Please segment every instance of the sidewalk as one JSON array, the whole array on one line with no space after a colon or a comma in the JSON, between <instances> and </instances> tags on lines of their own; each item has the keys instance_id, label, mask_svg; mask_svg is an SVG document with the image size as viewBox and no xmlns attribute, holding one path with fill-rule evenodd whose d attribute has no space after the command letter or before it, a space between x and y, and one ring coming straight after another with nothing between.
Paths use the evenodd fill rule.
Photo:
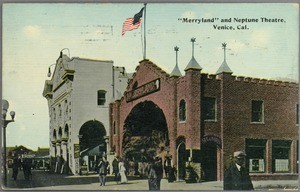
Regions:
<instances>
[{"instance_id":1,"label":"sidewalk","mask_svg":"<svg viewBox=\"0 0 300 192\"><path fill-rule=\"evenodd\" d=\"M98 176L97 174L86 175L80 176L67 176L56 174L49 174L45 172L35 172L33 180L28 183L24 183L26 180L22 180L22 176L20 174L20 179L16 182L9 180L10 186L7 190L27 190L31 191L36 190L79 190L83 191L94 190L102 190L107 191L111 190L120 191L124 191L128 190L131 191L135 190L144 191L148 191L148 183L147 179L141 179L137 177L129 177L129 180L127 184L117 184L113 180L113 176L108 176L107 179L106 186L100 186ZM161 180L161 191L218 191L223 190L223 181L218 181L195 183L190 183L188 184L183 181L177 181L173 183L168 183L166 179ZM299 185L298 180L263 180L261 181L253 181L253 183L255 190L297 190Z\"/></svg>"},{"instance_id":2,"label":"sidewalk","mask_svg":"<svg viewBox=\"0 0 300 192\"><path fill-rule=\"evenodd\" d=\"M99 182L89 183L91 184L64 185L48 187L29 188L26 190L106 190L114 190L118 191L123 190L131 190L148 191L148 180L129 180L127 184L117 184L112 181L107 182L105 186L99 186ZM223 190L223 181L217 181L197 183L190 183L188 184L183 181L179 181L172 183L168 183L166 179L161 180L161 190L172 191L218 191ZM298 190L298 181L294 181L288 180L280 181L269 180L265 181L253 181L253 183L255 190L264 190L262 191L271 190Z\"/></svg>"}]
</instances>

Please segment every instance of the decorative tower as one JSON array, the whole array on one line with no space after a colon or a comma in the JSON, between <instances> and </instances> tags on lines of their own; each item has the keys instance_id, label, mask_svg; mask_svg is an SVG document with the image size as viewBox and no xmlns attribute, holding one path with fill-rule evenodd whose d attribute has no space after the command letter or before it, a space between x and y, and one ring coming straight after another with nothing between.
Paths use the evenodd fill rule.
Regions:
<instances>
[{"instance_id":1,"label":"decorative tower","mask_svg":"<svg viewBox=\"0 0 300 192\"><path fill-rule=\"evenodd\" d=\"M194 57L194 43L196 40L197 39L193 37L192 39L191 37L192 47L192 57L190 61L185 69L185 71L189 70L190 69L195 69L200 70L202 69L200 65L198 63Z\"/></svg>"},{"instance_id":2,"label":"decorative tower","mask_svg":"<svg viewBox=\"0 0 300 192\"><path fill-rule=\"evenodd\" d=\"M172 77L178 77L182 76L180 71L178 67L178 55L179 47L175 46L177 47L174 47L174 49L176 53L176 64L173 70L170 75Z\"/></svg>"},{"instance_id":3,"label":"decorative tower","mask_svg":"<svg viewBox=\"0 0 300 192\"><path fill-rule=\"evenodd\" d=\"M200 153L201 145L201 115L200 117L201 111L201 71L202 69L194 57L194 48L195 38L191 38L192 46L192 57L190 61L185 69L185 77L186 83L185 90L186 112L186 119L185 123L186 133L186 150L190 150L189 158L195 165L197 168L197 174L200 178L201 174L201 167L200 162L193 161L198 158L192 156Z\"/></svg>"},{"instance_id":4,"label":"decorative tower","mask_svg":"<svg viewBox=\"0 0 300 192\"><path fill-rule=\"evenodd\" d=\"M226 59L226 45L228 44L224 43L223 42L222 47L224 50L224 60L222 64L217 71L216 74L225 73L233 74L231 73L233 73L227 64Z\"/></svg>"}]
</instances>

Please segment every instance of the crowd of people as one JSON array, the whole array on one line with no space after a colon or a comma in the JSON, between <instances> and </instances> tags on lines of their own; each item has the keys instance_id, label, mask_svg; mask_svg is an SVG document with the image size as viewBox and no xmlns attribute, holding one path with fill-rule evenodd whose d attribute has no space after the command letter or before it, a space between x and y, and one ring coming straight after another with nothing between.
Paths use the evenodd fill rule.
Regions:
<instances>
[{"instance_id":1,"label":"crowd of people","mask_svg":"<svg viewBox=\"0 0 300 192\"><path fill-rule=\"evenodd\" d=\"M33 166L32 161L33 160L25 158L21 159L19 158L15 158L13 159L12 168L12 178L16 181L18 176L19 170L23 170L23 172L25 180L30 180L32 179L32 175L31 170Z\"/></svg>"},{"instance_id":2,"label":"crowd of people","mask_svg":"<svg viewBox=\"0 0 300 192\"><path fill-rule=\"evenodd\" d=\"M172 161L172 156L170 155L164 158L164 163L160 156L156 156L147 161L143 161L140 163L136 163L128 161L123 158L116 156L112 162L112 172L114 176L114 181L118 184L125 184L128 182L127 175L133 175L146 176L148 179L149 190L160 190L160 184L164 174L166 179L167 177L169 183L174 182L176 179L177 170ZM245 160L246 154L242 151L236 151L233 155L233 161L225 172L224 177L224 190L252 190L254 189L248 172L245 167ZM24 158L22 159L18 158L14 158L12 165L12 172L13 170L12 179L17 180L19 170L23 170L25 180L31 180L32 176L31 169L33 168L33 164L31 159ZM110 170L109 163L106 158L106 156L103 156L98 165L97 168L99 175L100 186L105 186L106 177Z\"/></svg>"},{"instance_id":3,"label":"crowd of people","mask_svg":"<svg viewBox=\"0 0 300 192\"><path fill-rule=\"evenodd\" d=\"M161 157L157 156L147 161L145 161L134 163L134 161L125 161L125 159L118 156L116 156L112 162L112 173L114 176L114 181L118 184L126 184L128 181L127 176L134 176L132 175L143 177L148 177L149 190L160 190L160 184L162 179L165 171L165 176L168 180L168 182L174 182L176 179L176 174L177 172L175 167L172 162L172 156L165 157L164 163ZM109 164L105 156L103 156L98 165L100 186L105 186L106 175L107 175L110 169Z\"/></svg>"},{"instance_id":4,"label":"crowd of people","mask_svg":"<svg viewBox=\"0 0 300 192\"><path fill-rule=\"evenodd\" d=\"M164 157L164 163L160 156L156 156L146 162L144 161L141 163L136 165L140 165L137 167L132 163L127 163L124 159L117 156L114 159L112 163L112 168L114 176L114 181L118 183L124 184L128 182L127 175L130 174L132 175L134 170L140 174L140 176L147 176L149 189L151 191L161 190L161 180L165 173L165 178L167 178L169 183L174 182L176 179L177 170L172 161L172 156L171 155ZM242 151L234 152L234 158L231 164L228 169L226 169L224 176L224 190L252 190L254 189L248 172L245 167L245 158L246 154ZM101 165L105 165L105 176L107 173L107 168L109 164L104 156L99 165L101 170ZM105 177L103 183L103 177L102 179L100 175L100 185L105 185ZM101 171L98 172L101 176ZM138 171L136 171L138 167ZM136 175L136 173L133 174Z\"/></svg>"}]
</instances>

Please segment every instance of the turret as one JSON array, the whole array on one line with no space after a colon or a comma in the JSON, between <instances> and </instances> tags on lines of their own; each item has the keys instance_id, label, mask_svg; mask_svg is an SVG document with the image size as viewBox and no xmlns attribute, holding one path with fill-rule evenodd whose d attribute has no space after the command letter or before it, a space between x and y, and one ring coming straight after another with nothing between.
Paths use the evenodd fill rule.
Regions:
<instances>
[{"instance_id":1,"label":"turret","mask_svg":"<svg viewBox=\"0 0 300 192\"><path fill-rule=\"evenodd\" d=\"M196 38L191 38L192 46L192 57L190 61L185 69L185 71L189 70L190 69L202 70L201 66L200 66L194 57L194 43Z\"/></svg>"},{"instance_id":2,"label":"turret","mask_svg":"<svg viewBox=\"0 0 300 192\"><path fill-rule=\"evenodd\" d=\"M223 42L222 47L224 50L224 60L222 64L217 71L216 74L225 73L231 74L233 73L232 71L227 64L226 59L226 45L228 44L224 43Z\"/></svg>"},{"instance_id":3,"label":"turret","mask_svg":"<svg viewBox=\"0 0 300 192\"><path fill-rule=\"evenodd\" d=\"M173 70L170 75L172 77L178 77L182 76L180 71L178 67L178 55L179 47L175 46L177 47L174 47L174 49L176 53L176 64Z\"/></svg>"}]
</instances>

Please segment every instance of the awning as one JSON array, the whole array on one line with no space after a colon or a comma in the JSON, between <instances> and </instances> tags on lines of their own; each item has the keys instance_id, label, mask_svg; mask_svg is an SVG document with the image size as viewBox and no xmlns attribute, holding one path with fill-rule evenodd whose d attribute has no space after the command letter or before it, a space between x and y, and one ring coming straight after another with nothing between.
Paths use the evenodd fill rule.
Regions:
<instances>
[{"instance_id":1,"label":"awning","mask_svg":"<svg viewBox=\"0 0 300 192\"><path fill-rule=\"evenodd\" d=\"M35 156L34 159L50 159L50 155L45 155L47 156Z\"/></svg>"},{"instance_id":2,"label":"awning","mask_svg":"<svg viewBox=\"0 0 300 192\"><path fill-rule=\"evenodd\" d=\"M94 147L88 148L81 151L80 154L81 157L86 156L92 156L99 155L97 156L101 155L100 156L105 152L105 145L101 144L99 145L98 145Z\"/></svg>"}]
</instances>

